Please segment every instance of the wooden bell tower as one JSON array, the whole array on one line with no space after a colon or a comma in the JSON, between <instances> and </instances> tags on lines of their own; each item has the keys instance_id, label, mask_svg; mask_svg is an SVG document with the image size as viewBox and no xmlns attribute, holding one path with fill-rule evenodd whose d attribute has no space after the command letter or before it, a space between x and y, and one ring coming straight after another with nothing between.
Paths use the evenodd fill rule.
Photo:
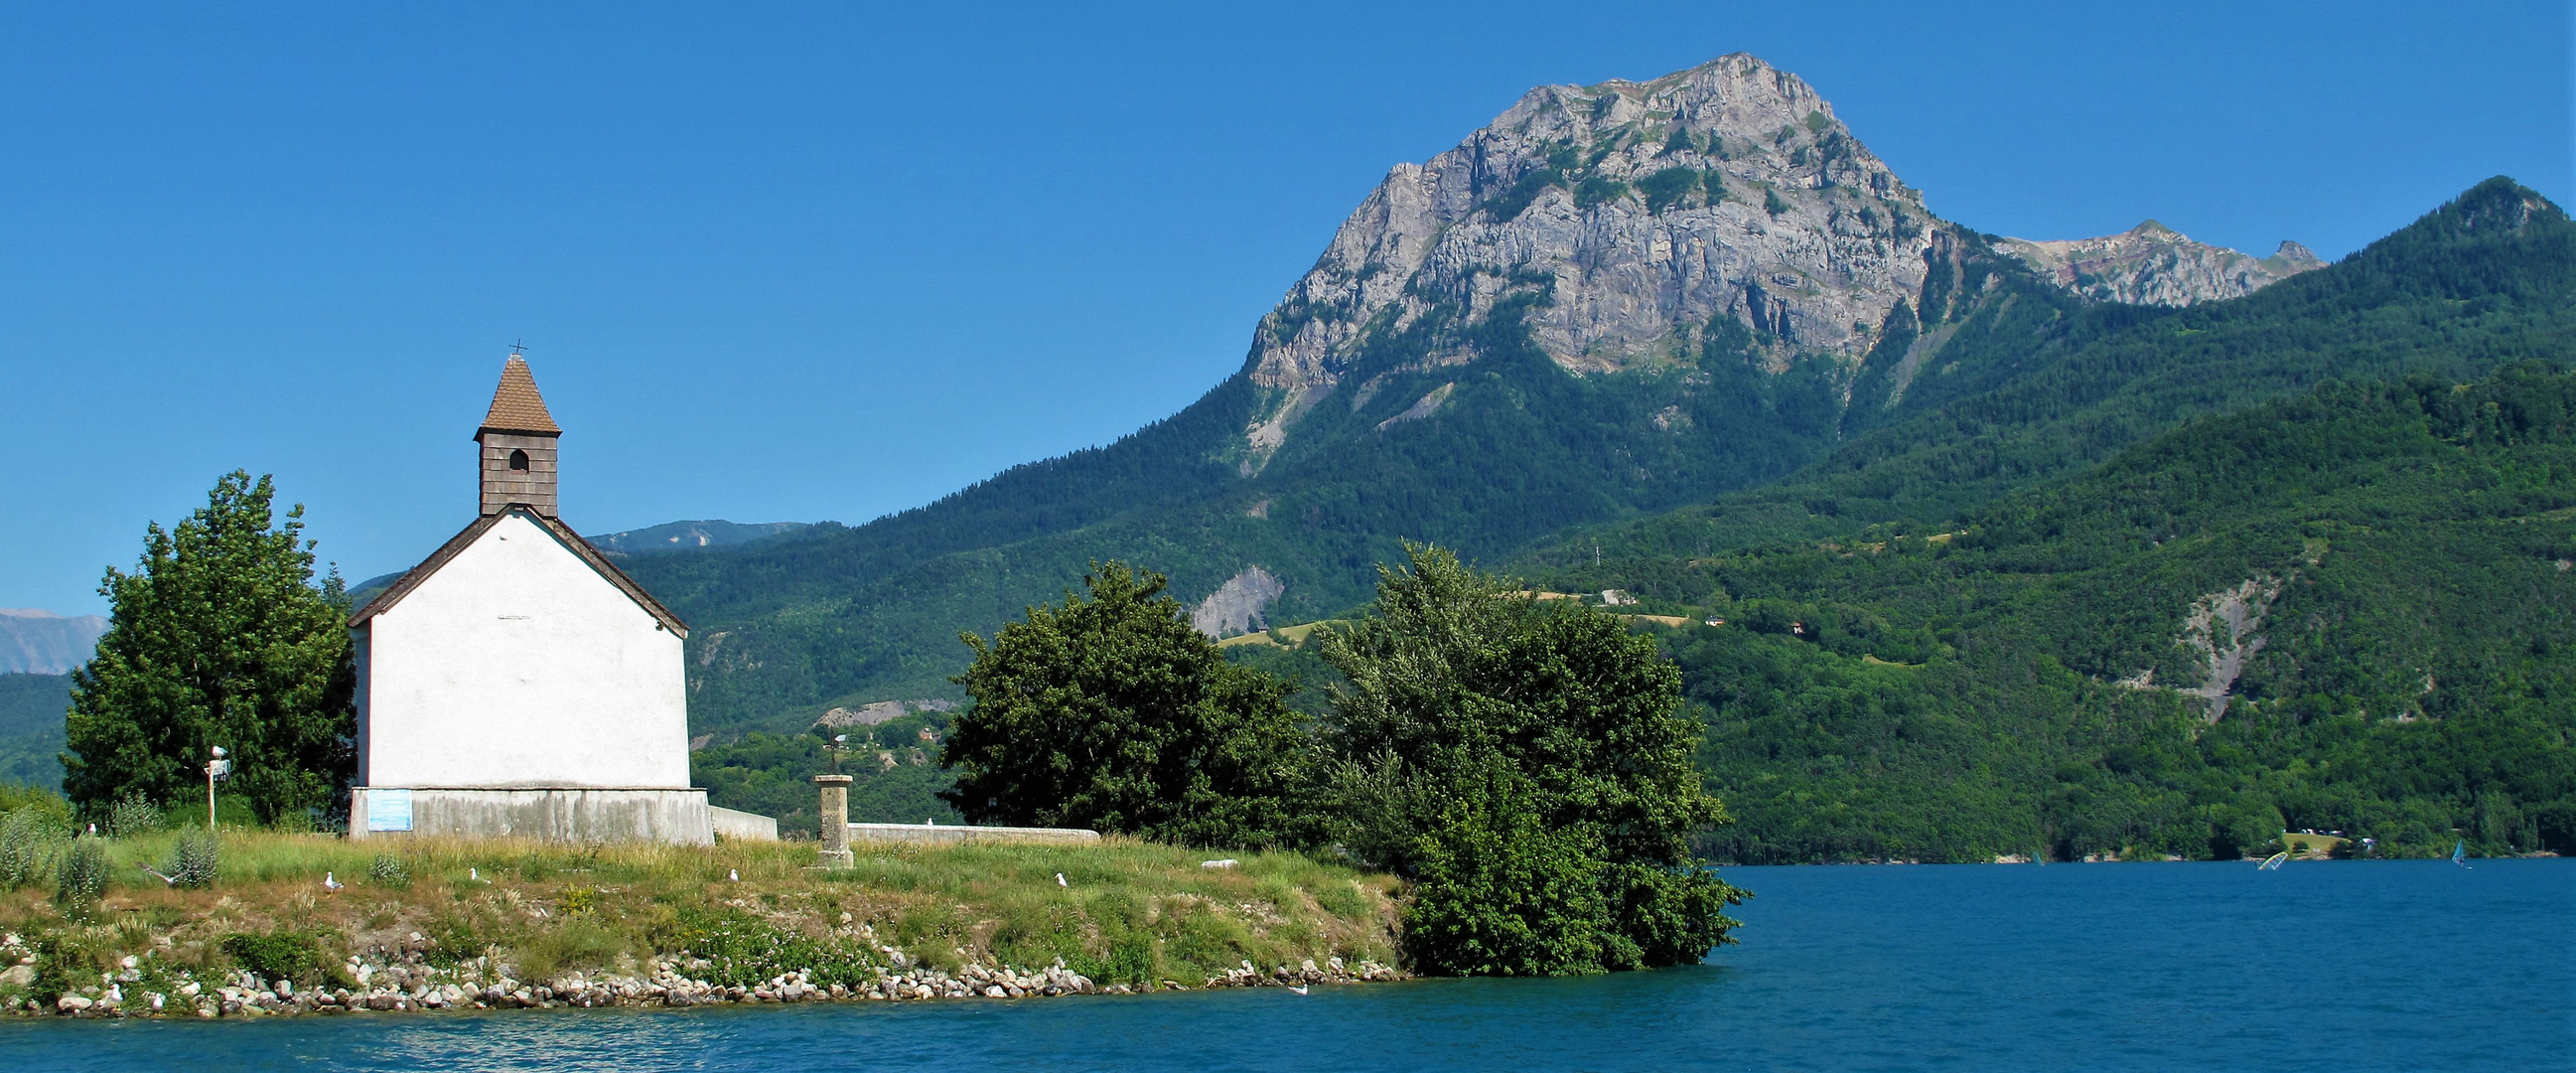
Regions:
<instances>
[{"instance_id":1,"label":"wooden bell tower","mask_svg":"<svg viewBox=\"0 0 2576 1073\"><path fill-rule=\"evenodd\" d=\"M557 517L558 441L562 432L551 418L524 357L515 351L508 358L489 410L474 438L480 447L480 514L489 516L513 505L525 506L544 517Z\"/></svg>"}]
</instances>

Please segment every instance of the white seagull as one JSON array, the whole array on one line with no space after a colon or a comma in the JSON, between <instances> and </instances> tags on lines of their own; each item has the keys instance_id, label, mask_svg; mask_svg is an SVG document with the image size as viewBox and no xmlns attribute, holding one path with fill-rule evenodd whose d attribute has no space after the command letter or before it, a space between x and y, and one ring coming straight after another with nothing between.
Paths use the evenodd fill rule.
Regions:
<instances>
[{"instance_id":1,"label":"white seagull","mask_svg":"<svg viewBox=\"0 0 2576 1073\"><path fill-rule=\"evenodd\" d=\"M1301 996L1309 994L1309 988L1304 985L1290 985L1286 989Z\"/></svg>"},{"instance_id":2,"label":"white seagull","mask_svg":"<svg viewBox=\"0 0 2576 1073\"><path fill-rule=\"evenodd\" d=\"M335 891L344 889L345 885L336 880L334 872L326 871L324 886L326 890Z\"/></svg>"},{"instance_id":3,"label":"white seagull","mask_svg":"<svg viewBox=\"0 0 2576 1073\"><path fill-rule=\"evenodd\" d=\"M729 869L729 881L738 882L740 879L738 869Z\"/></svg>"},{"instance_id":4,"label":"white seagull","mask_svg":"<svg viewBox=\"0 0 2576 1073\"><path fill-rule=\"evenodd\" d=\"M1060 887L1069 887L1069 883L1063 873L1057 872L1055 876Z\"/></svg>"}]
</instances>

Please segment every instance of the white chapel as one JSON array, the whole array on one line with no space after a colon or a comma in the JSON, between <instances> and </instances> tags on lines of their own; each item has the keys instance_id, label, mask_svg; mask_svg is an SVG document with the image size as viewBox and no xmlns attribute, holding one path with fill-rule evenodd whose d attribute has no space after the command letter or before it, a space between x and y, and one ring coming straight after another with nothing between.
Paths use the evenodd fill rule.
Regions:
<instances>
[{"instance_id":1,"label":"white chapel","mask_svg":"<svg viewBox=\"0 0 2576 1073\"><path fill-rule=\"evenodd\" d=\"M357 672L358 769L351 805L350 837L379 837L393 833L524 836L576 842L637 841L707 844L717 822L762 819L709 807L704 789L690 787L682 622L558 517L558 428L523 358L513 353L478 431L480 504L475 520L351 617Z\"/></svg>"}]
</instances>

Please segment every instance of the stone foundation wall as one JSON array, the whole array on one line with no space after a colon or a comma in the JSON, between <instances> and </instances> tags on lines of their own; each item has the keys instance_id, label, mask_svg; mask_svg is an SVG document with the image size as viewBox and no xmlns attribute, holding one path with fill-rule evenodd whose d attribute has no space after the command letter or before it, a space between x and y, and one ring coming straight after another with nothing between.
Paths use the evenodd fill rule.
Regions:
<instances>
[{"instance_id":1,"label":"stone foundation wall","mask_svg":"<svg viewBox=\"0 0 2576 1073\"><path fill-rule=\"evenodd\" d=\"M411 788L411 831L369 830L370 796L376 788L353 788L349 838L353 839L408 835L497 837L514 836L565 842L656 842L687 845L712 844L713 820L704 789L479 789Z\"/></svg>"},{"instance_id":2,"label":"stone foundation wall","mask_svg":"<svg viewBox=\"0 0 2576 1073\"><path fill-rule=\"evenodd\" d=\"M779 841L777 818L709 805L714 832L726 839L740 841Z\"/></svg>"}]
</instances>

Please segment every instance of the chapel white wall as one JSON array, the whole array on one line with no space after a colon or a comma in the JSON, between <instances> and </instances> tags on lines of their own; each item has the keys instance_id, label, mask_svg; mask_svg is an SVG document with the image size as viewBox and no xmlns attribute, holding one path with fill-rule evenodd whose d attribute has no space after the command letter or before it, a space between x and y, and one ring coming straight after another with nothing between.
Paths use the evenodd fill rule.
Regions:
<instances>
[{"instance_id":1,"label":"chapel white wall","mask_svg":"<svg viewBox=\"0 0 2576 1073\"><path fill-rule=\"evenodd\" d=\"M688 777L683 640L538 524L513 511L362 629L361 784L382 787L547 787L686 788Z\"/></svg>"}]
</instances>

